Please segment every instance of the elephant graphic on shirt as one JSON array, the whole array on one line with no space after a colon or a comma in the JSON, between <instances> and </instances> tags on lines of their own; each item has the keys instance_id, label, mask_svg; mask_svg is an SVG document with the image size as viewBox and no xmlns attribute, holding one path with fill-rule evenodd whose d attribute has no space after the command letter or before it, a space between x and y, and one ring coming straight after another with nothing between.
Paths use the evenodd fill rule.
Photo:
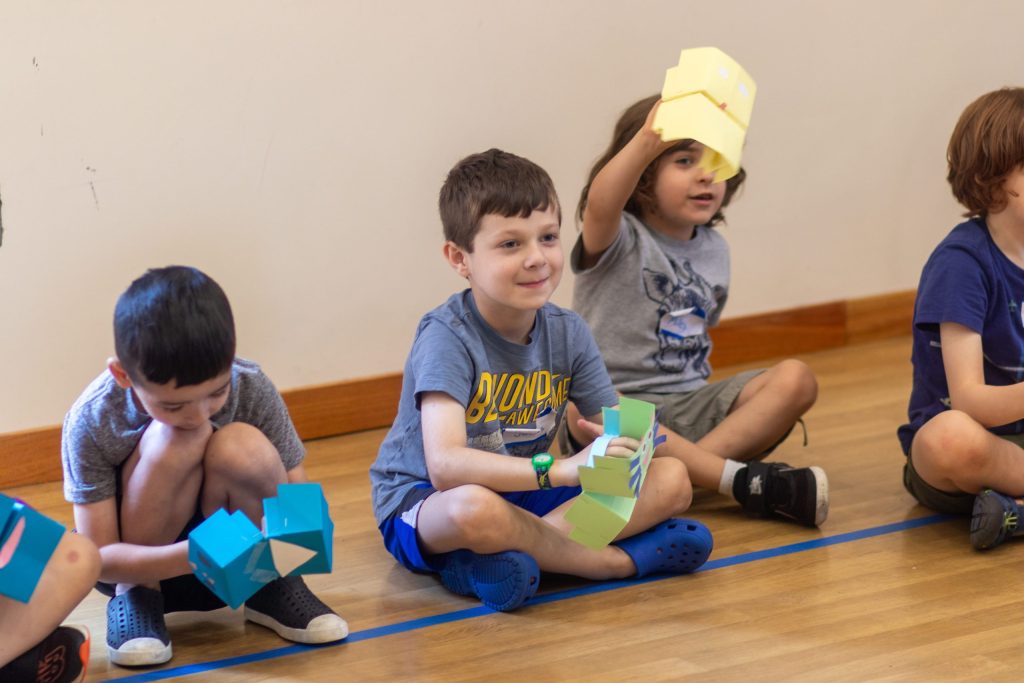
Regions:
<instances>
[{"instance_id":1,"label":"elephant graphic on shirt","mask_svg":"<svg viewBox=\"0 0 1024 683\"><path fill-rule=\"evenodd\" d=\"M655 333L659 341L659 349L653 356L653 361L661 371L675 374L698 375L706 378L710 373L708 358L710 350L710 340L706 331L706 319L715 310L720 292L694 270L688 259L680 266L672 261L673 273L667 274L647 268L643 268L643 281L647 297L658 305ZM691 311L689 320L702 320L699 325L687 325L680 322L683 312Z\"/></svg>"}]
</instances>

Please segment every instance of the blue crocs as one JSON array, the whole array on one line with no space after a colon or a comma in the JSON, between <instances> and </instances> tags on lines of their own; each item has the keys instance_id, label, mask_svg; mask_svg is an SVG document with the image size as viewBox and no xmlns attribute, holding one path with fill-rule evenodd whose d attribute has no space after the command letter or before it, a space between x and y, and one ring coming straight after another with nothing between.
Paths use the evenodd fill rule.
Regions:
<instances>
[{"instance_id":1,"label":"blue crocs","mask_svg":"<svg viewBox=\"0 0 1024 683\"><path fill-rule=\"evenodd\" d=\"M706 562L713 548L713 540L709 529L701 523L691 519L671 518L641 533L614 543L628 554L637 567L636 578L658 573L668 573L679 574L693 572Z\"/></svg>"},{"instance_id":2,"label":"blue crocs","mask_svg":"<svg viewBox=\"0 0 1024 683\"><path fill-rule=\"evenodd\" d=\"M516 609L536 593L539 586L540 570L535 560L528 554L518 551L505 551L494 554L481 555L462 549L439 556L440 566L438 570L443 585L452 592L462 595L471 595L479 598L484 605L496 611L510 611Z\"/></svg>"}]
</instances>

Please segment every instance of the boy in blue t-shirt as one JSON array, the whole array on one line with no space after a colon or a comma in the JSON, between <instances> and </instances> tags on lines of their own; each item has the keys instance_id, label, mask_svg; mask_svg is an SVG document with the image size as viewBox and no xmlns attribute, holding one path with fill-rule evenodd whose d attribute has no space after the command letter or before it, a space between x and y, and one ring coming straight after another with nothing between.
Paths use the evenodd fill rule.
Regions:
<instances>
[{"instance_id":1,"label":"boy in blue t-shirt","mask_svg":"<svg viewBox=\"0 0 1024 683\"><path fill-rule=\"evenodd\" d=\"M654 458L630 522L614 544L595 550L570 540L565 512L580 492L578 468L589 457L589 448L570 458L552 460L547 453L569 401L575 402L594 430L602 407L619 403L590 331L576 314L548 302L562 274L563 256L559 235L562 213L548 173L528 160L494 149L462 159L450 172L440 193L440 210L446 241L443 252L450 266L471 285L422 318L405 369L398 415L371 469L374 511L387 548L403 566L417 572L437 572L449 591L475 596L494 610L514 610L537 591L541 569L599 580L659 572L689 573L701 565L711 552L711 533L697 521L669 519L689 507L692 492L684 465L672 458ZM630 438L612 439L607 455L630 455L639 445ZM674 544L678 552L661 552Z\"/></svg>"},{"instance_id":2,"label":"boy in blue t-shirt","mask_svg":"<svg viewBox=\"0 0 1024 683\"><path fill-rule=\"evenodd\" d=\"M263 498L275 495L278 483L307 481L302 463L305 452L280 395L257 364L235 357L236 341L232 312L226 296L218 284L195 268L174 266L150 270L133 282L117 301L114 318L116 356L75 402L65 418L62 440L65 497L72 503L78 532L97 543L102 559L100 591L112 597L107 606L107 645L111 662L125 666L156 665L170 660L173 648L163 615L176 611L217 609L225 605L192 574L188 559L188 533L217 509L242 510L257 526L261 522ZM347 623L307 589L300 576L285 576L268 584L245 602L245 618L298 643L321 643L343 639L348 633Z\"/></svg>"},{"instance_id":3,"label":"boy in blue t-shirt","mask_svg":"<svg viewBox=\"0 0 1024 683\"><path fill-rule=\"evenodd\" d=\"M1006 88L981 96L961 114L948 147L949 179L955 197L968 209L969 220L957 226L935 249L922 271L915 307L913 337L914 384L909 404L909 423L900 427L898 435L907 458L903 484L921 504L944 513L972 514L971 542L978 549L992 548L1011 536L1024 532L1020 519L1024 493L1024 355L1024 135L1024 88Z\"/></svg>"}]
</instances>

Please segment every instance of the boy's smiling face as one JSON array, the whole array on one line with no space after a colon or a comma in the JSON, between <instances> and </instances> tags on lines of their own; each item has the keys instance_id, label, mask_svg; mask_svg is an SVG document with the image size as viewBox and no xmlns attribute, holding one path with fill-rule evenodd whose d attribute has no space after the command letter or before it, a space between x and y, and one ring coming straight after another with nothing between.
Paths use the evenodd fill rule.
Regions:
<instances>
[{"instance_id":1,"label":"boy's smiling face","mask_svg":"<svg viewBox=\"0 0 1024 683\"><path fill-rule=\"evenodd\" d=\"M174 381L163 384L133 381L128 376L118 360L112 359L107 365L115 380L122 388L131 388L142 409L155 420L172 428L186 430L195 430L206 425L211 417L217 413L225 404L230 393L231 377L231 369L211 379L196 385L180 386Z\"/></svg>"},{"instance_id":2,"label":"boy's smiling face","mask_svg":"<svg viewBox=\"0 0 1024 683\"><path fill-rule=\"evenodd\" d=\"M486 321L505 337L521 343L525 341L533 324L535 313L548 301L558 285L562 273L564 258L559 237L560 228L558 207L552 203L545 211L534 210L526 219L518 216L506 217L494 214L485 215L481 220L479 229L473 241L473 252L467 252L450 242L445 244L445 254L455 271L469 280L477 308Z\"/></svg>"}]
</instances>

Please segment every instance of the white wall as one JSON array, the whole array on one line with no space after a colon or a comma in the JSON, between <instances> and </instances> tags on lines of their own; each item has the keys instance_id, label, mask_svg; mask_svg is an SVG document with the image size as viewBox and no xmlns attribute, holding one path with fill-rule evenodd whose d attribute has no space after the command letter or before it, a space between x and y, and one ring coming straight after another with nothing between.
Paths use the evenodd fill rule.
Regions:
<instances>
[{"instance_id":1,"label":"white wall","mask_svg":"<svg viewBox=\"0 0 1024 683\"><path fill-rule=\"evenodd\" d=\"M183 262L203 268L224 286L235 307L241 354L260 361L281 389L400 370L418 317L462 284L442 262L436 195L448 167L466 154L495 145L531 158L550 170L570 215L586 172L606 145L617 113L640 96L655 92L683 46L718 45L745 66L760 86L744 162L750 175L745 192L728 212L735 273L727 317L913 288L925 256L959 215L944 183L944 149L958 111L981 92L1020 81L1024 4L1016 0L870 0L734 2L556 0L399 2L227 0L64 2L5 0L0 5L0 196L4 231L0 266L0 433L55 423L112 351L110 315L118 293L147 267ZM573 282L566 278L555 300L567 306ZM576 232L573 222L565 222L566 249Z\"/></svg>"}]
</instances>

